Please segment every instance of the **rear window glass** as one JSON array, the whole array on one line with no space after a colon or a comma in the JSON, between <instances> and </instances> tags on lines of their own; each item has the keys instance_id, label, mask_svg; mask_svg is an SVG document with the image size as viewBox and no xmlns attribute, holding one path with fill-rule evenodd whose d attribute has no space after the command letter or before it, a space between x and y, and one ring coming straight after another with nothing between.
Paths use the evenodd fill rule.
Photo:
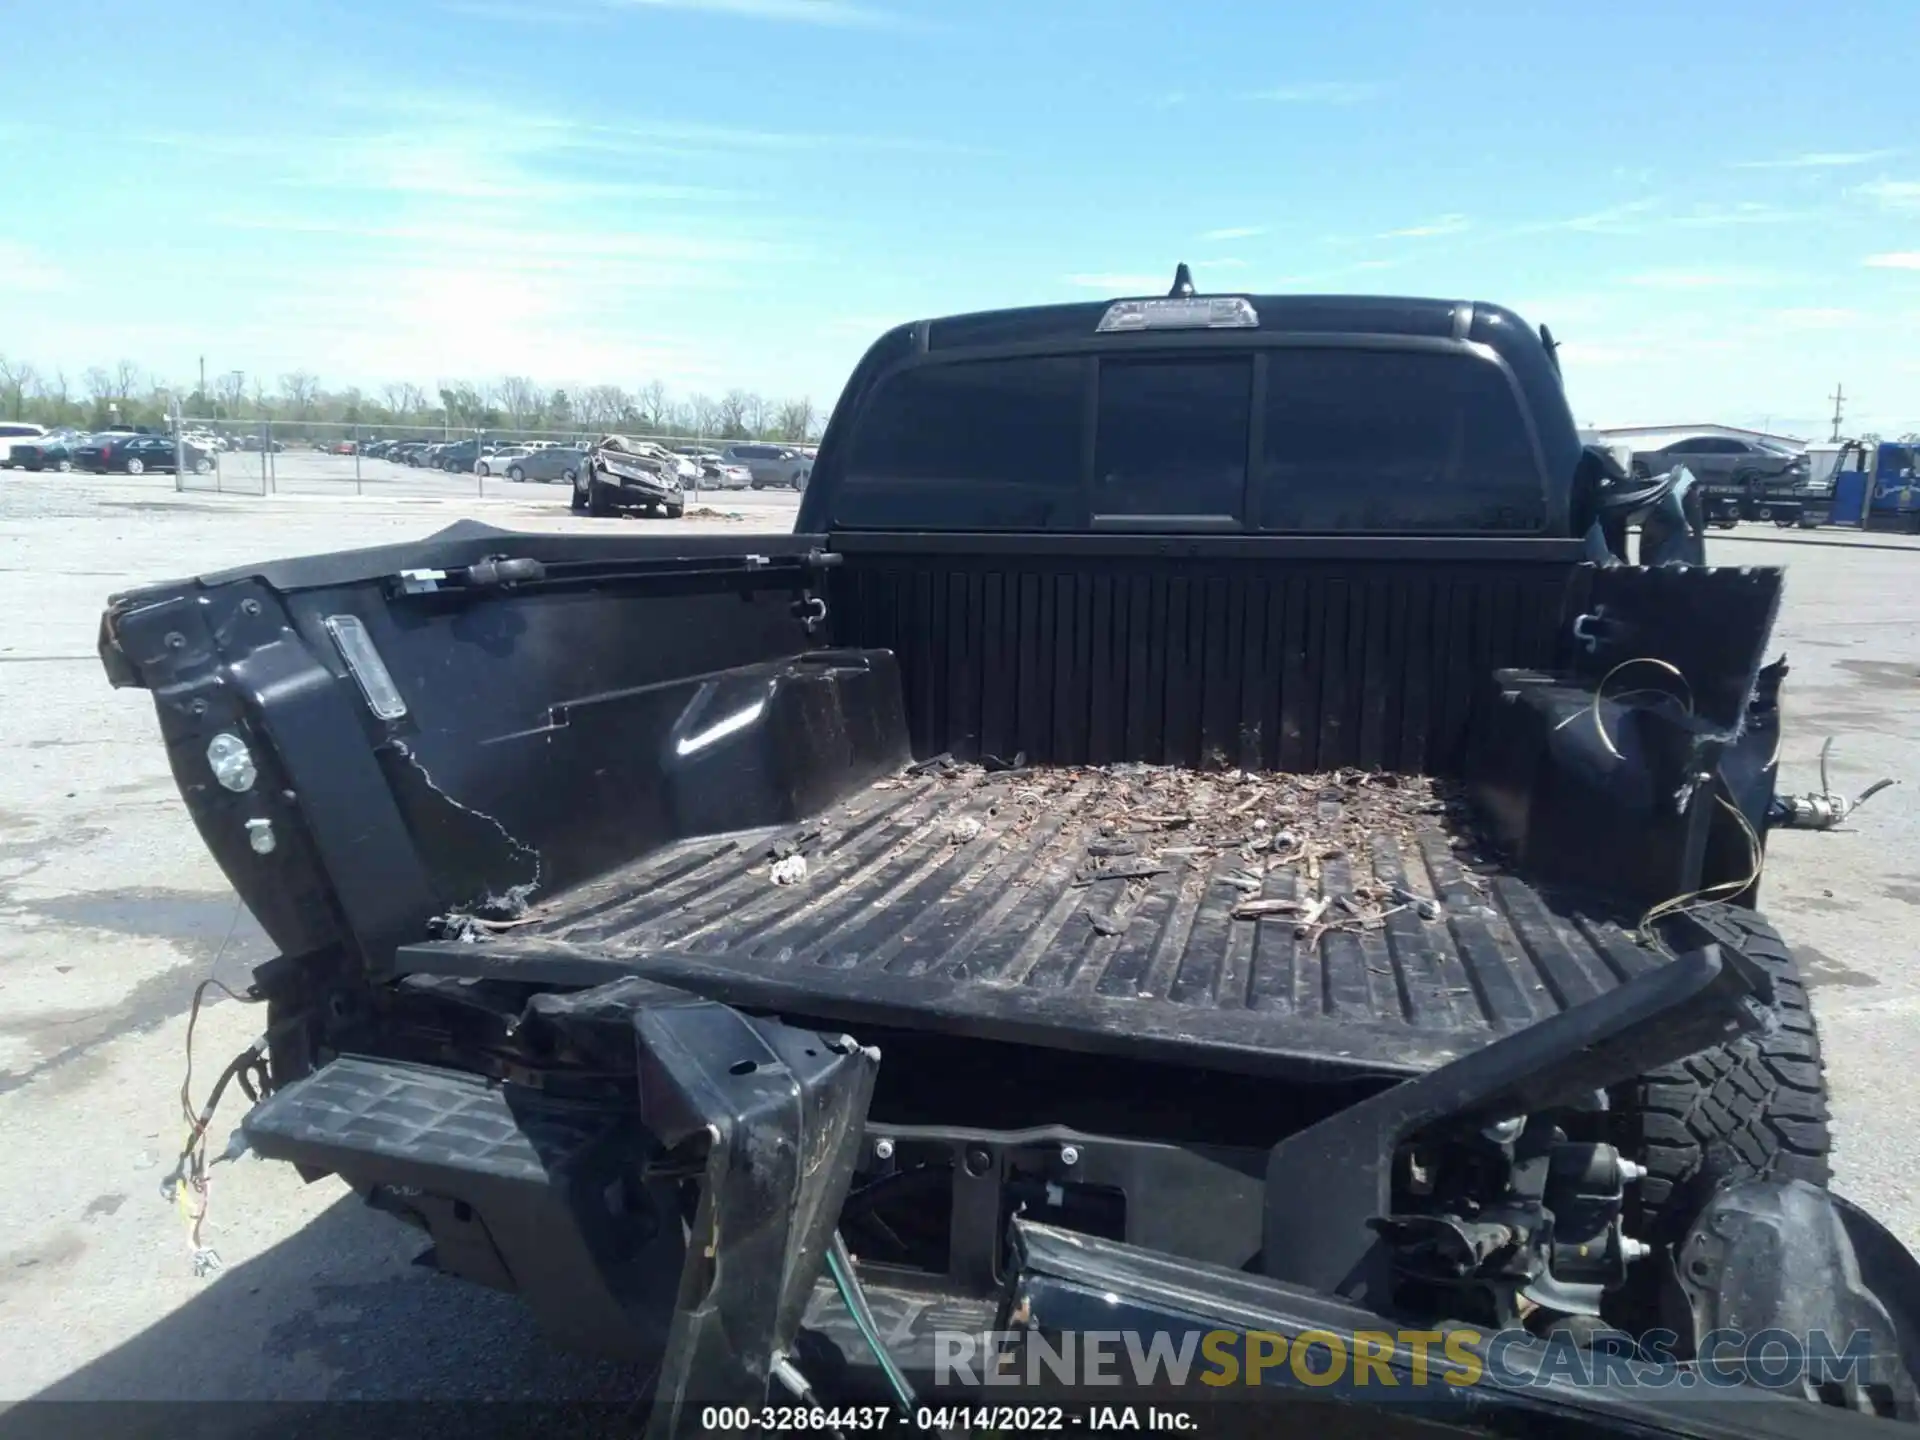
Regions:
<instances>
[{"instance_id":1,"label":"rear window glass","mask_svg":"<svg viewBox=\"0 0 1920 1440\"><path fill-rule=\"evenodd\" d=\"M1080 515L1081 435L1086 360L1079 357L1038 358L919 366L895 373L875 390L854 430L835 518L854 525L925 525L961 528L1058 528L1077 524Z\"/></svg>"},{"instance_id":2,"label":"rear window glass","mask_svg":"<svg viewBox=\"0 0 1920 1440\"><path fill-rule=\"evenodd\" d=\"M1252 362L1245 357L1102 361L1092 508L1094 516L1221 516L1238 518L1243 510L1251 404Z\"/></svg>"},{"instance_id":3,"label":"rear window glass","mask_svg":"<svg viewBox=\"0 0 1920 1440\"><path fill-rule=\"evenodd\" d=\"M1492 363L1455 353L1279 349L1269 352L1263 450L1257 478L1260 526L1269 530L1442 531L1536 531L1546 522L1543 484L1523 415L1503 372Z\"/></svg>"}]
</instances>

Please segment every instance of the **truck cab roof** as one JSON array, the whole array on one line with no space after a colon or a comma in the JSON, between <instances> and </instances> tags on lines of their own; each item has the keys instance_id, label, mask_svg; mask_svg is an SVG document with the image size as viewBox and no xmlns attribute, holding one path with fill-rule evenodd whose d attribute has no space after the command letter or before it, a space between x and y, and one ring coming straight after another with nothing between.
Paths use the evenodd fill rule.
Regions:
<instances>
[{"instance_id":1,"label":"truck cab roof","mask_svg":"<svg viewBox=\"0 0 1920 1440\"><path fill-rule=\"evenodd\" d=\"M828 425L798 523L802 530L1177 530L1315 533L1567 535L1572 484L1583 453L1549 338L1500 305L1442 298L1253 295L1129 298L964 314L903 324L881 336L855 370Z\"/></svg>"}]
</instances>

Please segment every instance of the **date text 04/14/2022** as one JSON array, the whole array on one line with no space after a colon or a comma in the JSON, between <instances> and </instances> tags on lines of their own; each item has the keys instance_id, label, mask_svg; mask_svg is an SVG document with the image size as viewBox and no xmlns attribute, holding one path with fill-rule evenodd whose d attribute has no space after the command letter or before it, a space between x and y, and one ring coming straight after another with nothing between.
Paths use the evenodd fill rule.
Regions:
<instances>
[{"instance_id":1,"label":"date text 04/14/2022","mask_svg":"<svg viewBox=\"0 0 1920 1440\"><path fill-rule=\"evenodd\" d=\"M1196 1430L1194 1418L1184 1411L1151 1406L1099 1405L1080 1410L1054 1405L920 1405L909 1417L885 1406L814 1407L810 1406L748 1407L707 1407L702 1413L702 1428L710 1433L844 1433L885 1431L895 1426L925 1432L1010 1431L1060 1434L1071 1431L1145 1431L1176 1433Z\"/></svg>"}]
</instances>

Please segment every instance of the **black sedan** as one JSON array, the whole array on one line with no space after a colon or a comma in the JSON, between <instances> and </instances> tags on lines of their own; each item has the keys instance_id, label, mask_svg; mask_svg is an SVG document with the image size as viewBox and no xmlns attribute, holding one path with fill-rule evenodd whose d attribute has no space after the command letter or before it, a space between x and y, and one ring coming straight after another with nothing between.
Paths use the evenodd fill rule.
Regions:
<instances>
[{"instance_id":1,"label":"black sedan","mask_svg":"<svg viewBox=\"0 0 1920 1440\"><path fill-rule=\"evenodd\" d=\"M176 442L167 435L95 435L80 443L72 453L75 468L95 473L123 473L138 475L149 472L174 471L176 464ZM198 445L182 441L180 448L184 465L195 474L207 474L213 470L215 462L212 454Z\"/></svg>"}]
</instances>

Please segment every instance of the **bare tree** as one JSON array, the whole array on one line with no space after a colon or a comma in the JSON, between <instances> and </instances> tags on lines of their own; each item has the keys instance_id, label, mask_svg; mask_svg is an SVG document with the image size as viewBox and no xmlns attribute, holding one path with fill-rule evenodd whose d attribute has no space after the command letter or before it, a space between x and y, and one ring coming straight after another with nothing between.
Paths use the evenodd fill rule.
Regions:
<instances>
[{"instance_id":1,"label":"bare tree","mask_svg":"<svg viewBox=\"0 0 1920 1440\"><path fill-rule=\"evenodd\" d=\"M784 402L779 408L776 423L779 438L791 441L805 441L811 435L816 417L810 398L803 398Z\"/></svg>"},{"instance_id":2,"label":"bare tree","mask_svg":"<svg viewBox=\"0 0 1920 1440\"><path fill-rule=\"evenodd\" d=\"M718 407L711 397L698 393L689 398L686 407L686 416L693 434L698 437L704 438L716 432L718 425Z\"/></svg>"},{"instance_id":3,"label":"bare tree","mask_svg":"<svg viewBox=\"0 0 1920 1440\"><path fill-rule=\"evenodd\" d=\"M38 390L40 380L34 365L24 361L10 361L0 356L0 403L7 405L11 419L18 420L22 417L26 396Z\"/></svg>"},{"instance_id":4,"label":"bare tree","mask_svg":"<svg viewBox=\"0 0 1920 1440\"><path fill-rule=\"evenodd\" d=\"M656 379L648 382L637 394L637 408L642 423L650 432L665 433L674 427L674 409L669 392L664 383Z\"/></svg>"},{"instance_id":5,"label":"bare tree","mask_svg":"<svg viewBox=\"0 0 1920 1440\"><path fill-rule=\"evenodd\" d=\"M217 377L213 385L216 400L227 419L237 418L246 396L246 384L244 372L232 371Z\"/></svg>"},{"instance_id":6,"label":"bare tree","mask_svg":"<svg viewBox=\"0 0 1920 1440\"><path fill-rule=\"evenodd\" d=\"M410 417L418 417L428 409L429 396L423 388L411 382L402 385L403 411Z\"/></svg>"},{"instance_id":7,"label":"bare tree","mask_svg":"<svg viewBox=\"0 0 1920 1440\"><path fill-rule=\"evenodd\" d=\"M111 398L124 404L130 401L136 390L140 379L140 367L134 362L123 359L117 363L111 381Z\"/></svg>"},{"instance_id":8,"label":"bare tree","mask_svg":"<svg viewBox=\"0 0 1920 1440\"><path fill-rule=\"evenodd\" d=\"M539 419L546 407L546 397L542 389L530 378L523 376L505 376L500 380L496 389L500 407L512 428L524 428Z\"/></svg>"},{"instance_id":9,"label":"bare tree","mask_svg":"<svg viewBox=\"0 0 1920 1440\"><path fill-rule=\"evenodd\" d=\"M756 398L743 390L734 389L727 392L718 403L715 418L717 433L723 437L737 439L746 438L748 434L748 415Z\"/></svg>"},{"instance_id":10,"label":"bare tree","mask_svg":"<svg viewBox=\"0 0 1920 1440\"><path fill-rule=\"evenodd\" d=\"M634 398L618 385L597 385L584 390L575 402L575 412L581 423L589 428L605 431L626 427L635 413Z\"/></svg>"},{"instance_id":11,"label":"bare tree","mask_svg":"<svg viewBox=\"0 0 1920 1440\"><path fill-rule=\"evenodd\" d=\"M94 366L87 369L83 377L83 383L88 398L96 408L103 408L113 395L113 377L102 367Z\"/></svg>"},{"instance_id":12,"label":"bare tree","mask_svg":"<svg viewBox=\"0 0 1920 1440\"><path fill-rule=\"evenodd\" d=\"M765 435L771 427L773 416L773 409L765 398L756 392L748 392L743 415L743 422L748 434L757 437Z\"/></svg>"},{"instance_id":13,"label":"bare tree","mask_svg":"<svg viewBox=\"0 0 1920 1440\"><path fill-rule=\"evenodd\" d=\"M303 421L309 417L320 392L320 383L317 376L302 369L282 375L280 379L281 393L294 415Z\"/></svg>"}]
</instances>

